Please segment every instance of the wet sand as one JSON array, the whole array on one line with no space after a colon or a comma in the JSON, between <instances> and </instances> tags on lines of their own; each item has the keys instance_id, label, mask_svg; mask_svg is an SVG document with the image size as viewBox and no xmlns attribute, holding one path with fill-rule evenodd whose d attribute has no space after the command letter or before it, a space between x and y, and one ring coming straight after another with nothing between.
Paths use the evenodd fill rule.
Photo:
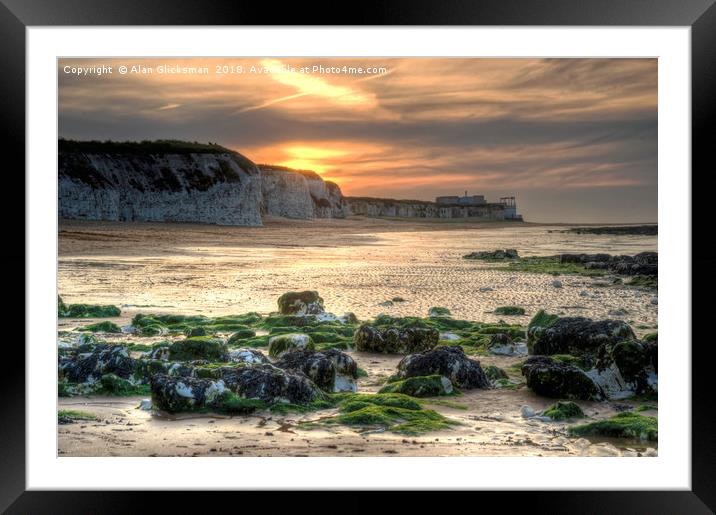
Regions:
<instances>
[{"instance_id":1,"label":"wet sand","mask_svg":"<svg viewBox=\"0 0 716 515\"><path fill-rule=\"evenodd\" d=\"M137 312L221 315L257 311L264 314L275 310L277 297L288 290L316 289L325 300L326 310L339 314L350 310L363 320L379 314L426 316L429 306L448 306L455 317L488 322L503 319L525 325L538 309L603 319L611 309L627 309L626 319L641 334L657 325L657 306L649 303L654 293L622 287L601 288L590 278L562 275L563 288L552 287L553 277L541 274L519 274L496 270L494 265L461 259L463 255L476 250L515 248L523 255L547 255L562 252L603 252L631 254L656 248L655 236L578 235L551 231L555 226L503 222L451 223L354 219L309 221L268 220L263 228L220 227L203 225L61 221L59 229L59 291L66 303L114 304L122 307L122 318L110 320L125 324ZM540 411L554 402L520 387L516 389L476 390L446 399L466 409L437 404L427 406L461 423L452 430L411 437L382 432L360 432L352 428L308 429L296 425L331 412L283 416L266 412L244 417L199 416L170 420L136 409L140 398L59 398L59 408L81 409L96 414L100 420L58 426L60 456L386 456L508 455L581 456L654 455L656 444L624 441L591 441L566 437L567 424L524 419L519 412L523 404ZM384 378L393 374L400 357L353 352L354 360L370 375L359 380L360 392L378 391ZM637 406L641 403L625 401L618 404L579 402L587 415L601 418L614 414L621 404ZM508 368L521 358L487 356L477 358L485 365L494 364L506 370L515 381L521 380L518 370ZM520 305L528 312L522 317L499 317L490 312L497 306ZM69 330L92 321L61 319L59 330ZM389 306L378 305L398 295L407 301ZM135 338L151 344L156 338ZM126 334L108 338L127 339Z\"/></svg>"}]
</instances>

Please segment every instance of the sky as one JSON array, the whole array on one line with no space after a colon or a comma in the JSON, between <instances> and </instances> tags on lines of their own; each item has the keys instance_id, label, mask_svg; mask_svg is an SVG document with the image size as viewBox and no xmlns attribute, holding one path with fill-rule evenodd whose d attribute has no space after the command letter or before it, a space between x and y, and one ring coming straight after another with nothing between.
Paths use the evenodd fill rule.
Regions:
<instances>
[{"instance_id":1,"label":"sky","mask_svg":"<svg viewBox=\"0 0 716 515\"><path fill-rule=\"evenodd\" d=\"M657 214L657 59L330 58L230 58L134 59L60 59L58 65L60 138L114 140L175 139L217 143L237 151L256 162L312 170L339 184L345 195L428 200L443 195L481 194L494 201L503 196L516 196L519 211L528 221L578 223L656 222Z\"/></svg>"}]
</instances>

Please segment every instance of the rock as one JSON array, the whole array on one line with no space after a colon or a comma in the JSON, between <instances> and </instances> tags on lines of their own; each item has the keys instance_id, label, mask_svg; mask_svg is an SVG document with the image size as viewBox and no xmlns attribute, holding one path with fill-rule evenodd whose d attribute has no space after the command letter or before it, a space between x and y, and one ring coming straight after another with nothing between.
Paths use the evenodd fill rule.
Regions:
<instances>
[{"instance_id":1,"label":"rock","mask_svg":"<svg viewBox=\"0 0 716 515\"><path fill-rule=\"evenodd\" d=\"M383 387L378 393L399 393L415 397L429 397L449 395L453 393L454 389L451 382L447 377L440 375L432 375L423 377L410 377L406 379L394 382Z\"/></svg>"},{"instance_id":2,"label":"rock","mask_svg":"<svg viewBox=\"0 0 716 515\"><path fill-rule=\"evenodd\" d=\"M575 403L570 401L559 401L543 411L542 415L552 420L557 421L578 418L584 418L585 415L581 408Z\"/></svg>"},{"instance_id":3,"label":"rock","mask_svg":"<svg viewBox=\"0 0 716 515\"><path fill-rule=\"evenodd\" d=\"M494 289L490 287L481 287L480 289L479 287L479 292L490 292L494 291Z\"/></svg>"},{"instance_id":4,"label":"rock","mask_svg":"<svg viewBox=\"0 0 716 515\"><path fill-rule=\"evenodd\" d=\"M527 332L528 338L527 343L530 354L540 355L567 354L577 355L594 354L602 344L615 343L622 340L636 338L630 326L621 320L608 320L595 321L582 317L559 317L555 315L549 315L541 311L530 321Z\"/></svg>"},{"instance_id":5,"label":"rock","mask_svg":"<svg viewBox=\"0 0 716 515\"><path fill-rule=\"evenodd\" d=\"M618 309L613 309L608 311L608 315L611 316L627 316L629 313L626 309L622 308L616 308Z\"/></svg>"},{"instance_id":6,"label":"rock","mask_svg":"<svg viewBox=\"0 0 716 515\"><path fill-rule=\"evenodd\" d=\"M269 363L269 359L261 352L255 349L233 349L228 351L229 362L236 363L258 364Z\"/></svg>"},{"instance_id":7,"label":"rock","mask_svg":"<svg viewBox=\"0 0 716 515\"><path fill-rule=\"evenodd\" d=\"M504 370L494 365L490 365L483 368L484 373L489 380L493 382L497 381L501 379L508 379L508 376Z\"/></svg>"},{"instance_id":8,"label":"rock","mask_svg":"<svg viewBox=\"0 0 716 515\"><path fill-rule=\"evenodd\" d=\"M436 346L439 340L439 333L436 329L415 327L401 328L390 328L382 330L363 323L354 334L354 342L358 351L388 353L412 353L431 349Z\"/></svg>"},{"instance_id":9,"label":"rock","mask_svg":"<svg viewBox=\"0 0 716 515\"><path fill-rule=\"evenodd\" d=\"M466 259L494 260L517 259L519 256L517 250L513 249L504 249L506 250L485 251L481 251L473 252L463 257Z\"/></svg>"},{"instance_id":10,"label":"rock","mask_svg":"<svg viewBox=\"0 0 716 515\"><path fill-rule=\"evenodd\" d=\"M230 367L222 367L216 373L231 391L243 398L250 399L257 399L267 403L286 402L296 404L306 404L325 397L317 385L302 373L288 371L269 364L259 364L255 365L237 365Z\"/></svg>"},{"instance_id":11,"label":"rock","mask_svg":"<svg viewBox=\"0 0 716 515\"><path fill-rule=\"evenodd\" d=\"M439 334L439 340L456 341L461 339L463 338L459 335L455 333L449 332L443 332Z\"/></svg>"},{"instance_id":12,"label":"rock","mask_svg":"<svg viewBox=\"0 0 716 515\"><path fill-rule=\"evenodd\" d=\"M513 316L520 316L525 314L524 308L517 306L503 306L495 308L494 313L498 315Z\"/></svg>"},{"instance_id":13,"label":"rock","mask_svg":"<svg viewBox=\"0 0 716 515\"><path fill-rule=\"evenodd\" d=\"M481 367L479 362L468 358L461 347L439 347L425 352L407 355L398 363L398 377L402 379L421 376L441 375L447 377L455 387L468 389L479 388L489 388L490 384Z\"/></svg>"},{"instance_id":14,"label":"rock","mask_svg":"<svg viewBox=\"0 0 716 515\"><path fill-rule=\"evenodd\" d=\"M169 348L170 344L165 345L156 345L149 351L144 355L150 359L157 360L168 361L169 359L170 352Z\"/></svg>"},{"instance_id":15,"label":"rock","mask_svg":"<svg viewBox=\"0 0 716 515\"><path fill-rule=\"evenodd\" d=\"M357 324L358 320L355 314L351 312L347 312L342 315L338 316L332 313L323 313L312 316L316 321L321 322L338 322L342 324Z\"/></svg>"},{"instance_id":16,"label":"rock","mask_svg":"<svg viewBox=\"0 0 716 515\"><path fill-rule=\"evenodd\" d=\"M527 354L527 346L522 342L514 342L508 334L504 333L496 333L491 336L490 342L488 342L487 347L492 354L510 356L518 356Z\"/></svg>"},{"instance_id":17,"label":"rock","mask_svg":"<svg viewBox=\"0 0 716 515\"><path fill-rule=\"evenodd\" d=\"M110 373L125 379L130 377L136 368L136 361L128 356L125 346L112 346L104 344L93 345L88 349L83 346L77 347L75 353L60 358L59 369L60 375L69 382L81 383L98 381L104 375Z\"/></svg>"},{"instance_id":18,"label":"rock","mask_svg":"<svg viewBox=\"0 0 716 515\"><path fill-rule=\"evenodd\" d=\"M336 349L328 349L320 352L329 358L334 364L336 371L336 377L333 392L343 392L350 391L355 392L357 388L358 369L357 364L353 358L347 354Z\"/></svg>"},{"instance_id":19,"label":"rock","mask_svg":"<svg viewBox=\"0 0 716 515\"><path fill-rule=\"evenodd\" d=\"M434 318L435 317L447 317L451 316L451 313L449 309L444 307L431 307L428 311L428 317Z\"/></svg>"},{"instance_id":20,"label":"rock","mask_svg":"<svg viewBox=\"0 0 716 515\"><path fill-rule=\"evenodd\" d=\"M151 399L142 399L140 402L139 406L137 408L141 410L148 411L152 410L153 405Z\"/></svg>"},{"instance_id":21,"label":"rock","mask_svg":"<svg viewBox=\"0 0 716 515\"><path fill-rule=\"evenodd\" d=\"M650 299L650 304L654 305L658 305L658 298L659 297L655 296Z\"/></svg>"},{"instance_id":22,"label":"rock","mask_svg":"<svg viewBox=\"0 0 716 515\"><path fill-rule=\"evenodd\" d=\"M535 410L531 407L527 405L523 405L520 410L522 418L531 418L536 416L536 414Z\"/></svg>"},{"instance_id":23,"label":"rock","mask_svg":"<svg viewBox=\"0 0 716 515\"><path fill-rule=\"evenodd\" d=\"M637 394L652 394L658 392L658 378L657 374L658 366L658 350L657 343L634 340L626 340L617 343L604 345L600 350L595 369L589 372L598 384L602 383L602 388L610 399L621 399Z\"/></svg>"},{"instance_id":24,"label":"rock","mask_svg":"<svg viewBox=\"0 0 716 515\"><path fill-rule=\"evenodd\" d=\"M204 327L196 327L189 329L186 333L188 337L205 336L210 335Z\"/></svg>"},{"instance_id":25,"label":"rock","mask_svg":"<svg viewBox=\"0 0 716 515\"><path fill-rule=\"evenodd\" d=\"M394 305L393 301L389 300L387 301L385 301L378 304L378 306L385 307L390 307Z\"/></svg>"},{"instance_id":26,"label":"rock","mask_svg":"<svg viewBox=\"0 0 716 515\"><path fill-rule=\"evenodd\" d=\"M310 350L293 350L295 351L285 352L281 355L281 359L273 363L277 367L286 370L303 373L313 381L319 388L330 392L334 390L336 374L336 369L333 361L322 353Z\"/></svg>"},{"instance_id":27,"label":"rock","mask_svg":"<svg viewBox=\"0 0 716 515\"><path fill-rule=\"evenodd\" d=\"M552 281L551 280L551 285L555 288L562 288L563 286L562 282L560 280L556 280L556 279Z\"/></svg>"},{"instance_id":28,"label":"rock","mask_svg":"<svg viewBox=\"0 0 716 515\"><path fill-rule=\"evenodd\" d=\"M268 342L269 350L269 356L276 358L289 351L300 350L314 350L314 342L308 334L298 333L290 333L275 336L270 338Z\"/></svg>"},{"instance_id":29,"label":"rock","mask_svg":"<svg viewBox=\"0 0 716 515\"><path fill-rule=\"evenodd\" d=\"M635 275L654 276L658 275L658 254L655 252L643 252L634 256L601 254L562 254L558 256L561 263L580 263L585 265L585 268L592 269L608 270L614 273L625 275Z\"/></svg>"},{"instance_id":30,"label":"rock","mask_svg":"<svg viewBox=\"0 0 716 515\"><path fill-rule=\"evenodd\" d=\"M316 291L304 291L300 292L287 292L279 297L278 301L279 313L286 315L314 315L324 313L324 301Z\"/></svg>"},{"instance_id":31,"label":"rock","mask_svg":"<svg viewBox=\"0 0 716 515\"><path fill-rule=\"evenodd\" d=\"M526 379L527 386L538 395L555 398L583 400L602 400L604 396L600 388L584 371L574 366L554 360L546 356L535 356L527 359L521 368L522 374Z\"/></svg>"},{"instance_id":32,"label":"rock","mask_svg":"<svg viewBox=\"0 0 716 515\"><path fill-rule=\"evenodd\" d=\"M121 378L115 374L111 373L102 375L99 382L101 386L101 390L105 393L112 395L128 395L134 391L134 383L127 379Z\"/></svg>"},{"instance_id":33,"label":"rock","mask_svg":"<svg viewBox=\"0 0 716 515\"><path fill-rule=\"evenodd\" d=\"M496 333L491 336L489 344L488 342L488 347L498 346L511 345L513 341L509 334L505 333Z\"/></svg>"},{"instance_id":34,"label":"rock","mask_svg":"<svg viewBox=\"0 0 716 515\"><path fill-rule=\"evenodd\" d=\"M608 419L597 421L582 425L570 427L568 432L574 436L596 436L618 438L634 438L644 440L658 440L658 420L654 417L645 416L632 412L622 412Z\"/></svg>"},{"instance_id":35,"label":"rock","mask_svg":"<svg viewBox=\"0 0 716 515\"><path fill-rule=\"evenodd\" d=\"M169 359L173 361L183 361L204 360L218 362L224 362L228 360L228 349L225 343L221 339L203 336L193 337L171 343L169 347Z\"/></svg>"},{"instance_id":36,"label":"rock","mask_svg":"<svg viewBox=\"0 0 716 515\"><path fill-rule=\"evenodd\" d=\"M241 344L241 341L244 340L255 337L257 333L252 329L241 329L234 332L227 340L227 345L232 345Z\"/></svg>"},{"instance_id":37,"label":"rock","mask_svg":"<svg viewBox=\"0 0 716 515\"><path fill-rule=\"evenodd\" d=\"M495 345L487 348L491 354L505 356L524 356L528 354L527 345L523 342L515 342L508 345Z\"/></svg>"},{"instance_id":38,"label":"rock","mask_svg":"<svg viewBox=\"0 0 716 515\"><path fill-rule=\"evenodd\" d=\"M200 379L192 377L174 377L163 374L157 374L152 377L150 383L152 394L152 402L158 409L172 413L187 411L210 407L220 399L226 388L224 382L220 380L216 381L209 379Z\"/></svg>"}]
</instances>

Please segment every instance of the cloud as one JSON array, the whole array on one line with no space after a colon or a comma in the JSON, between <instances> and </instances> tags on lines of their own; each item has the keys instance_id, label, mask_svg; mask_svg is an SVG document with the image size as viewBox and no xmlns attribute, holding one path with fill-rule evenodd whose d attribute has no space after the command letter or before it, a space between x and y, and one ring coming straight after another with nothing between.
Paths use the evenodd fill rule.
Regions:
<instances>
[{"instance_id":1,"label":"cloud","mask_svg":"<svg viewBox=\"0 0 716 515\"><path fill-rule=\"evenodd\" d=\"M347 194L423 198L469 190L491 194L515 194L528 199L535 214L554 212L535 192L550 190L564 195L565 216L576 217L575 197L594 205L608 205L630 217L655 218L657 169L657 59L511 59L417 58L403 59L357 58L201 59L211 70L217 65L232 65L260 72L201 76L157 75L83 77L59 75L59 127L61 136L85 139L133 139L174 138L218 142L238 150L254 160L312 169L339 183ZM340 74L301 74L297 70L317 64L327 66L384 67L385 73L363 76ZM607 194L617 188L634 192L636 206L614 207ZM120 63L153 66L161 64L198 65L195 59L132 60ZM72 60L60 60L60 68L66 64L121 64L116 60Z\"/></svg>"}]
</instances>

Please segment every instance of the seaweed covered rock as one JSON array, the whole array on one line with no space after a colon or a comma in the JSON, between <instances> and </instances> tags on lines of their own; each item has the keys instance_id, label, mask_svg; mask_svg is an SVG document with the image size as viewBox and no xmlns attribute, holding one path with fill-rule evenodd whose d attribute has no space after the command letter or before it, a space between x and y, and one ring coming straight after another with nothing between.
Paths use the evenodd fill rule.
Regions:
<instances>
[{"instance_id":1,"label":"seaweed covered rock","mask_svg":"<svg viewBox=\"0 0 716 515\"><path fill-rule=\"evenodd\" d=\"M148 351L143 355L149 359L154 360L169 361L171 341L166 343L156 344Z\"/></svg>"},{"instance_id":2,"label":"seaweed covered rock","mask_svg":"<svg viewBox=\"0 0 716 515\"><path fill-rule=\"evenodd\" d=\"M154 375L159 374L164 374L176 377L193 377L195 374L195 368L193 365L179 362L171 362L163 360L151 359L137 359L134 377L143 382L149 382Z\"/></svg>"},{"instance_id":3,"label":"seaweed covered rock","mask_svg":"<svg viewBox=\"0 0 716 515\"><path fill-rule=\"evenodd\" d=\"M391 383L383 387L378 393L399 393L414 397L428 397L449 395L453 393L454 389L451 382L447 377L439 375L433 375L422 377L411 377Z\"/></svg>"},{"instance_id":4,"label":"seaweed covered rock","mask_svg":"<svg viewBox=\"0 0 716 515\"><path fill-rule=\"evenodd\" d=\"M520 316L525 314L525 309L521 307L517 306L502 306L495 308L494 313L498 315L513 316Z\"/></svg>"},{"instance_id":5,"label":"seaweed covered rock","mask_svg":"<svg viewBox=\"0 0 716 515\"><path fill-rule=\"evenodd\" d=\"M290 333L276 336L269 338L268 342L269 348L269 356L275 358L280 356L284 353L299 350L314 350L314 343L312 339L308 334L298 333Z\"/></svg>"},{"instance_id":6,"label":"seaweed covered rock","mask_svg":"<svg viewBox=\"0 0 716 515\"><path fill-rule=\"evenodd\" d=\"M517 250L513 249L503 249L505 250L483 251L479 251L473 252L464 256L465 259L490 260L494 260L517 259L519 256Z\"/></svg>"},{"instance_id":7,"label":"seaweed covered rock","mask_svg":"<svg viewBox=\"0 0 716 515\"><path fill-rule=\"evenodd\" d=\"M284 353L274 365L282 369L300 372L304 374L323 390L331 392L356 391L357 367L355 362L350 356L335 349L330 349L325 351L318 352L309 350L301 350Z\"/></svg>"},{"instance_id":8,"label":"seaweed covered rock","mask_svg":"<svg viewBox=\"0 0 716 515\"><path fill-rule=\"evenodd\" d=\"M336 370L336 375L333 392L354 392L357 390L358 366L354 359L349 355L337 349L327 349L320 352L325 356L332 361Z\"/></svg>"},{"instance_id":9,"label":"seaweed covered rock","mask_svg":"<svg viewBox=\"0 0 716 515\"><path fill-rule=\"evenodd\" d=\"M120 327L116 324L112 322L108 321L104 321L84 326L79 329L81 331L91 332L114 333L121 333L122 331Z\"/></svg>"},{"instance_id":10,"label":"seaweed covered rock","mask_svg":"<svg viewBox=\"0 0 716 515\"><path fill-rule=\"evenodd\" d=\"M195 410L205 408L210 408L220 400L225 392L226 388L222 380L201 379L192 377L181 377L157 374L151 377L152 404L158 409L172 413Z\"/></svg>"},{"instance_id":11,"label":"seaweed covered rock","mask_svg":"<svg viewBox=\"0 0 716 515\"><path fill-rule=\"evenodd\" d=\"M527 354L527 347L525 343L521 341L514 341L510 335L506 333L496 333L491 335L490 341L487 344L487 349L493 354L507 356L522 356Z\"/></svg>"},{"instance_id":12,"label":"seaweed covered rock","mask_svg":"<svg viewBox=\"0 0 716 515\"><path fill-rule=\"evenodd\" d=\"M604 320L596 321L583 317L559 317L555 315L548 315L542 310L537 313L528 326L527 334L528 338L527 342L529 353L537 355L568 354L576 355L595 354L602 345L614 343L628 339L635 339L634 332L628 324L620 320Z\"/></svg>"},{"instance_id":13,"label":"seaweed covered rock","mask_svg":"<svg viewBox=\"0 0 716 515\"><path fill-rule=\"evenodd\" d=\"M278 300L278 306L280 314L289 315L305 315L312 314L314 315L324 313L324 301L319 295L317 291L304 291L300 292L288 292L280 296Z\"/></svg>"},{"instance_id":14,"label":"seaweed covered rock","mask_svg":"<svg viewBox=\"0 0 716 515\"><path fill-rule=\"evenodd\" d=\"M269 363L269 359L261 352L255 349L233 349L228 351L229 361L233 363L262 364Z\"/></svg>"},{"instance_id":15,"label":"seaweed covered rock","mask_svg":"<svg viewBox=\"0 0 716 515\"><path fill-rule=\"evenodd\" d=\"M240 329L232 334L228 339L227 342L228 345L233 345L239 343L243 340L255 337L257 333L252 329Z\"/></svg>"},{"instance_id":16,"label":"seaweed covered rock","mask_svg":"<svg viewBox=\"0 0 716 515\"><path fill-rule=\"evenodd\" d=\"M136 366L136 360L128 356L125 346L112 346L104 344L78 347L75 352L64 356L60 359L59 366L60 375L69 382L80 383L98 381L103 375L111 373L126 379L132 375Z\"/></svg>"},{"instance_id":17,"label":"seaweed covered rock","mask_svg":"<svg viewBox=\"0 0 716 515\"><path fill-rule=\"evenodd\" d=\"M327 357L321 353L309 350L298 350L282 354L281 359L275 362L275 366L285 370L300 372L304 374L308 377L320 388L327 391L333 391L335 380L336 371L333 362Z\"/></svg>"},{"instance_id":18,"label":"seaweed covered rock","mask_svg":"<svg viewBox=\"0 0 716 515\"><path fill-rule=\"evenodd\" d=\"M569 433L574 436L597 436L619 438L629 438L654 441L658 440L658 422L655 417L645 416L632 412L622 412L608 419L598 421L582 425L574 426L569 429Z\"/></svg>"},{"instance_id":19,"label":"seaweed covered rock","mask_svg":"<svg viewBox=\"0 0 716 515\"><path fill-rule=\"evenodd\" d=\"M582 370L570 364L558 361L546 356L535 356L527 359L521 368L522 375L525 376L527 385L530 389L539 395L555 398L582 400L602 400L604 396L600 387Z\"/></svg>"},{"instance_id":20,"label":"seaweed covered rock","mask_svg":"<svg viewBox=\"0 0 716 515\"><path fill-rule=\"evenodd\" d=\"M489 388L490 384L481 367L479 362L468 358L461 347L457 346L439 347L425 352L407 355L398 363L398 378L403 379L411 377L438 375L446 376L455 387L467 389L480 388Z\"/></svg>"},{"instance_id":21,"label":"seaweed covered rock","mask_svg":"<svg viewBox=\"0 0 716 515\"><path fill-rule=\"evenodd\" d=\"M434 318L443 317L447 317L451 316L451 312L448 308L442 307L431 307L428 311L428 317Z\"/></svg>"},{"instance_id":22,"label":"seaweed covered rock","mask_svg":"<svg viewBox=\"0 0 716 515\"><path fill-rule=\"evenodd\" d=\"M173 342L169 347L169 359L173 361L184 361L203 360L219 362L228 361L228 350L226 345L221 339L203 336L187 338L183 340Z\"/></svg>"},{"instance_id":23,"label":"seaweed covered rock","mask_svg":"<svg viewBox=\"0 0 716 515\"><path fill-rule=\"evenodd\" d=\"M218 375L229 389L241 397L249 399L257 399L267 403L286 402L296 404L307 404L316 400L322 400L325 396L317 385L302 373L285 370L269 364L257 364L255 365L238 365L231 367L223 367L218 370Z\"/></svg>"},{"instance_id":24,"label":"seaweed covered rock","mask_svg":"<svg viewBox=\"0 0 716 515\"><path fill-rule=\"evenodd\" d=\"M584 265L588 269L608 270L616 274L634 276L632 275L654 276L658 275L658 253L654 252L643 252L632 256L627 255L593 254L561 254L557 256L560 263L579 263Z\"/></svg>"},{"instance_id":25,"label":"seaweed covered rock","mask_svg":"<svg viewBox=\"0 0 716 515\"><path fill-rule=\"evenodd\" d=\"M101 318L116 317L120 316L121 311L118 307L111 305L69 304L71 305L66 305L60 296L58 296L58 318Z\"/></svg>"},{"instance_id":26,"label":"seaweed covered rock","mask_svg":"<svg viewBox=\"0 0 716 515\"><path fill-rule=\"evenodd\" d=\"M598 384L609 399L623 399L637 394L648 395L657 393L658 389L657 364L657 344L635 340L626 340L618 343L604 345L600 350L595 368L589 371L588 375Z\"/></svg>"},{"instance_id":27,"label":"seaweed covered rock","mask_svg":"<svg viewBox=\"0 0 716 515\"><path fill-rule=\"evenodd\" d=\"M363 323L354 334L354 342L357 350L367 352L394 353L398 354L419 352L432 349L436 346L439 340L439 331L433 328L413 327L400 328L396 327L380 329Z\"/></svg>"},{"instance_id":28,"label":"seaweed covered rock","mask_svg":"<svg viewBox=\"0 0 716 515\"><path fill-rule=\"evenodd\" d=\"M585 417L583 410L575 403L571 401L558 401L543 412L542 415L548 417L553 420L558 421Z\"/></svg>"},{"instance_id":29,"label":"seaweed covered rock","mask_svg":"<svg viewBox=\"0 0 716 515\"><path fill-rule=\"evenodd\" d=\"M508 379L507 373L502 369L494 365L489 365L485 367L484 366L483 370L486 376L490 381L495 382L504 379Z\"/></svg>"}]
</instances>

